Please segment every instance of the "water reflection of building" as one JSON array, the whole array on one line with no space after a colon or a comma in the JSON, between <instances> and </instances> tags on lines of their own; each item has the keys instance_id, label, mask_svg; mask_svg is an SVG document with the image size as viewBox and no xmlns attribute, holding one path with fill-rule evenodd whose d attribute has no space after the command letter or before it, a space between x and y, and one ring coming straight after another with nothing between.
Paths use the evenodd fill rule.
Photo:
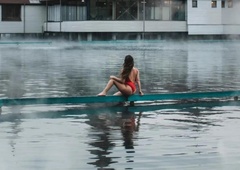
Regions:
<instances>
[{"instance_id":1,"label":"water reflection of building","mask_svg":"<svg viewBox=\"0 0 240 170\"><path fill-rule=\"evenodd\" d=\"M98 38L105 39L121 39L125 38L132 39L141 39L143 34L147 37L151 38L156 37L160 37L165 33L180 33L192 35L213 35L240 34L239 27L240 20L237 16L240 3L238 0L211 0L207 1L197 0L21 0L17 1L13 0L0 0L0 12L1 16L0 25L0 34L17 33L23 34L32 33L38 34L47 33L51 33L54 35L60 33L69 38L76 39L80 39L93 40Z\"/></svg>"}]
</instances>

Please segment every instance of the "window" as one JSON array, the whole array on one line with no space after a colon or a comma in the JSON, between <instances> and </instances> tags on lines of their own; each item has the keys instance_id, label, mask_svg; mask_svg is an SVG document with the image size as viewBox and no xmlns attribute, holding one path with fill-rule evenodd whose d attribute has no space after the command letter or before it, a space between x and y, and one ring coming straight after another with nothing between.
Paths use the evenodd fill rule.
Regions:
<instances>
[{"instance_id":1,"label":"window","mask_svg":"<svg viewBox=\"0 0 240 170\"><path fill-rule=\"evenodd\" d=\"M21 5L2 5L2 21L21 21Z\"/></svg>"},{"instance_id":2,"label":"window","mask_svg":"<svg viewBox=\"0 0 240 170\"><path fill-rule=\"evenodd\" d=\"M89 1L90 5L89 3L89 11L90 13L88 14L90 19L93 20L112 20L113 16L114 16L112 12L112 7L113 9L112 2L111 0L92 0L94 1Z\"/></svg>"},{"instance_id":3,"label":"window","mask_svg":"<svg viewBox=\"0 0 240 170\"><path fill-rule=\"evenodd\" d=\"M192 6L193 8L197 8L197 0L192 0Z\"/></svg>"},{"instance_id":4,"label":"window","mask_svg":"<svg viewBox=\"0 0 240 170\"><path fill-rule=\"evenodd\" d=\"M225 0L222 0L222 8L225 8Z\"/></svg>"},{"instance_id":5,"label":"window","mask_svg":"<svg viewBox=\"0 0 240 170\"><path fill-rule=\"evenodd\" d=\"M185 10L186 0L145 0L145 17L146 20L165 20L170 21L168 20L180 21L184 21L185 19ZM144 4L141 4L139 9L140 13L139 18L140 20L143 19L141 16L143 12L143 6ZM143 2L144 0L140 0ZM135 1L137 0L133 0Z\"/></svg>"},{"instance_id":6,"label":"window","mask_svg":"<svg viewBox=\"0 0 240 170\"><path fill-rule=\"evenodd\" d=\"M217 8L217 1L216 0L212 0L211 4L212 8Z\"/></svg>"},{"instance_id":7,"label":"window","mask_svg":"<svg viewBox=\"0 0 240 170\"><path fill-rule=\"evenodd\" d=\"M233 6L233 1L232 0L228 0L228 8L232 8Z\"/></svg>"},{"instance_id":8,"label":"window","mask_svg":"<svg viewBox=\"0 0 240 170\"><path fill-rule=\"evenodd\" d=\"M172 1L171 10L171 20L180 21L184 21L185 19L185 1L181 0L181 1L179 0L177 1Z\"/></svg>"},{"instance_id":9,"label":"window","mask_svg":"<svg viewBox=\"0 0 240 170\"><path fill-rule=\"evenodd\" d=\"M137 1L131 0L120 0L122 1L117 1L116 6L116 20L136 20L138 17L138 10ZM146 11L147 13L147 8Z\"/></svg>"}]
</instances>

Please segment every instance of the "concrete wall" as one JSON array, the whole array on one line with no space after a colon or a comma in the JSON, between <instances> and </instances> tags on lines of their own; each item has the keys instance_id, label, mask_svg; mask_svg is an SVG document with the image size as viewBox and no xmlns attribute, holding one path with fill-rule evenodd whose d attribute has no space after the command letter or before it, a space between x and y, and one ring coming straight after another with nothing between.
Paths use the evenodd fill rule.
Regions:
<instances>
[{"instance_id":1,"label":"concrete wall","mask_svg":"<svg viewBox=\"0 0 240 170\"><path fill-rule=\"evenodd\" d=\"M192 5L192 0L188 0L188 5L187 9L188 13L188 17L187 20L189 25L195 24L200 25L205 24L203 25L209 24L214 25L218 24L222 24L222 15L221 0L217 0L217 8L212 8L211 5L211 0L198 0L198 6L197 8L193 8Z\"/></svg>"},{"instance_id":2,"label":"concrete wall","mask_svg":"<svg viewBox=\"0 0 240 170\"><path fill-rule=\"evenodd\" d=\"M207 0L201 1L203 0L197 0L198 4L197 8L193 8L192 5L192 0L188 0L187 6L188 16L187 20L188 26L188 33L191 35L195 35L216 34L223 34L222 15L221 0L217 0L217 8L212 8L211 5L211 0Z\"/></svg>"},{"instance_id":3,"label":"concrete wall","mask_svg":"<svg viewBox=\"0 0 240 170\"><path fill-rule=\"evenodd\" d=\"M28 33L42 33L43 31L43 24L46 20L46 8L43 6L34 6L30 5L32 6L26 6L25 19L25 32Z\"/></svg>"},{"instance_id":4,"label":"concrete wall","mask_svg":"<svg viewBox=\"0 0 240 170\"><path fill-rule=\"evenodd\" d=\"M239 13L240 11L240 1L238 0L234 0L233 3L233 8L228 8L227 5L224 9L223 7L222 14L222 23L226 25L226 24L231 25L239 25L240 23Z\"/></svg>"},{"instance_id":5,"label":"concrete wall","mask_svg":"<svg viewBox=\"0 0 240 170\"><path fill-rule=\"evenodd\" d=\"M212 9L211 4L211 0L207 1L208 0L201 1L203 0L198 0L198 7L193 9L192 4L192 0L188 0L187 6L188 16L187 21L188 27L188 31L189 35L214 35L235 34L240 34L240 18L236 17L239 15L240 6L240 2L237 0L233 0L233 7L229 9L228 5L227 0L225 2L225 8L222 8L221 0L217 0L217 7Z\"/></svg>"},{"instance_id":6,"label":"concrete wall","mask_svg":"<svg viewBox=\"0 0 240 170\"><path fill-rule=\"evenodd\" d=\"M143 32L144 29L146 33L147 32L187 32L187 25L186 21L145 21L145 23L142 21L67 21L63 22L49 22L44 24L44 31L53 32L60 32L58 31L65 32Z\"/></svg>"},{"instance_id":7,"label":"concrete wall","mask_svg":"<svg viewBox=\"0 0 240 170\"><path fill-rule=\"evenodd\" d=\"M44 6L34 5L30 5L26 6L22 5L21 10L21 21L1 21L2 17L0 16L0 33L42 33L43 31L43 24L46 19L46 15L45 8ZM1 4L0 7L0 15L2 14L1 8Z\"/></svg>"},{"instance_id":8,"label":"concrete wall","mask_svg":"<svg viewBox=\"0 0 240 170\"><path fill-rule=\"evenodd\" d=\"M233 3L233 8L229 8L225 7L222 12L222 17L223 29L223 33L226 34L240 34L240 19L239 15L240 7L240 1L238 0L234 0Z\"/></svg>"}]
</instances>

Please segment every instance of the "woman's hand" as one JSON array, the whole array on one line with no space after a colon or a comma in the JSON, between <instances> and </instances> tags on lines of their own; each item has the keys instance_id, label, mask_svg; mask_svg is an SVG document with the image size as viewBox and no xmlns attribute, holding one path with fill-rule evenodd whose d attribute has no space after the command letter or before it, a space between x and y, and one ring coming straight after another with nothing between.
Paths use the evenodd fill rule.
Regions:
<instances>
[{"instance_id":1,"label":"woman's hand","mask_svg":"<svg viewBox=\"0 0 240 170\"><path fill-rule=\"evenodd\" d=\"M143 95L145 94L141 91L139 91L139 95Z\"/></svg>"},{"instance_id":2,"label":"woman's hand","mask_svg":"<svg viewBox=\"0 0 240 170\"><path fill-rule=\"evenodd\" d=\"M110 78L111 79L116 79L116 76L111 75Z\"/></svg>"},{"instance_id":3,"label":"woman's hand","mask_svg":"<svg viewBox=\"0 0 240 170\"><path fill-rule=\"evenodd\" d=\"M110 79L112 79L120 83L123 83L122 79L119 78L115 76L110 76Z\"/></svg>"}]
</instances>

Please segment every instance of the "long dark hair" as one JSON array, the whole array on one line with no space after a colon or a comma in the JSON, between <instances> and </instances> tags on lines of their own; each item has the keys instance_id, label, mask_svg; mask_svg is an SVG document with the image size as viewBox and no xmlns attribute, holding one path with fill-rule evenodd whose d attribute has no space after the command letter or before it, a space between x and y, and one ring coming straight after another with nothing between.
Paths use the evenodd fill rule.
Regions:
<instances>
[{"instance_id":1,"label":"long dark hair","mask_svg":"<svg viewBox=\"0 0 240 170\"><path fill-rule=\"evenodd\" d=\"M125 80L129 77L129 73L130 74L132 69L134 65L134 60L132 56L131 55L127 55L125 58L123 65L123 70L121 74L121 78L124 80Z\"/></svg>"}]
</instances>

